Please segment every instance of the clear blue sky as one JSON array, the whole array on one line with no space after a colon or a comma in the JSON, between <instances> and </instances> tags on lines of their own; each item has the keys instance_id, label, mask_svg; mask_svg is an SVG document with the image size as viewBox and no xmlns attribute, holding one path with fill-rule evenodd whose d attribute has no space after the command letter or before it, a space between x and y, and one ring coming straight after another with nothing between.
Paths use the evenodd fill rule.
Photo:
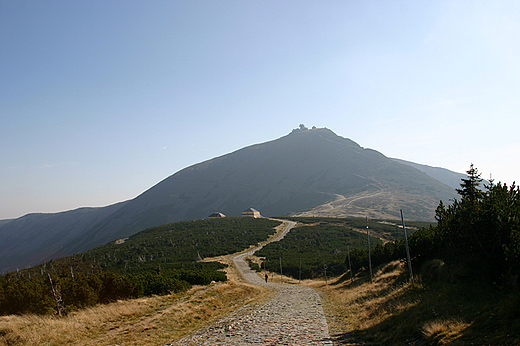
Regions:
<instances>
[{"instance_id":1,"label":"clear blue sky","mask_svg":"<svg viewBox=\"0 0 520 346\"><path fill-rule=\"evenodd\" d=\"M487 177L510 184L520 178L520 1L94 1L34 1L0 0L0 219L16 217L32 212L54 212L85 206L102 206L133 198L166 177L187 166L254 144L282 137L301 124L326 128L389 156L463 172L473 163Z\"/></svg>"}]
</instances>

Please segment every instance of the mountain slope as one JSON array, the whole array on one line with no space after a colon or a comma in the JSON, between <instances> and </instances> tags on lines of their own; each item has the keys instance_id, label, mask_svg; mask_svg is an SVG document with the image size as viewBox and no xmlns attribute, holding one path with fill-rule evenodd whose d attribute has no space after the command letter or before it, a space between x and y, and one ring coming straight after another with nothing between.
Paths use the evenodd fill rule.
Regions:
<instances>
[{"instance_id":1,"label":"mountain slope","mask_svg":"<svg viewBox=\"0 0 520 346\"><path fill-rule=\"evenodd\" d=\"M0 227L1 227L10 222L14 220L15 219L3 219L5 220L0 220Z\"/></svg>"},{"instance_id":2,"label":"mountain slope","mask_svg":"<svg viewBox=\"0 0 520 346\"><path fill-rule=\"evenodd\" d=\"M454 172L444 168L428 166L429 165L419 164L412 162L394 158L393 160L403 164L408 165L421 171L425 173L431 177L437 180L454 189L460 188L461 179L467 178L467 175L465 174Z\"/></svg>"},{"instance_id":3,"label":"mountain slope","mask_svg":"<svg viewBox=\"0 0 520 346\"><path fill-rule=\"evenodd\" d=\"M44 260L61 257L72 254L68 249L64 248L64 244L75 241L79 235L86 233L97 223L104 219L123 206L126 202L121 202L110 206L99 208L80 208L75 210L58 213L40 214L28 214L12 221L0 227L0 263L2 272L7 269L14 270L39 263Z\"/></svg>"},{"instance_id":4,"label":"mountain slope","mask_svg":"<svg viewBox=\"0 0 520 346\"><path fill-rule=\"evenodd\" d=\"M255 145L185 168L160 182L134 199L112 208L102 217L96 217L76 227L67 223L67 228L56 216L55 232L60 234L74 228L73 234L60 241L60 253L69 254L80 252L119 238L124 238L146 228L173 222L205 218L217 210L229 216L239 216L244 209L252 206L266 216L282 215L311 209L336 199L340 195L351 203L347 206L359 208L352 215L376 215L397 218L399 209L405 209L407 217L413 219L431 219L439 200L447 201L455 195L452 189L415 168L399 163L374 150L362 148L356 143L325 129L301 129L275 140ZM0 227L0 238L6 227L18 227L20 234L37 232L22 224L21 218ZM5 259L0 258L0 268L5 268ZM341 216L350 213L348 208L343 210ZM19 249L25 249L22 243L18 242ZM38 232L46 232L42 227Z\"/></svg>"}]
</instances>

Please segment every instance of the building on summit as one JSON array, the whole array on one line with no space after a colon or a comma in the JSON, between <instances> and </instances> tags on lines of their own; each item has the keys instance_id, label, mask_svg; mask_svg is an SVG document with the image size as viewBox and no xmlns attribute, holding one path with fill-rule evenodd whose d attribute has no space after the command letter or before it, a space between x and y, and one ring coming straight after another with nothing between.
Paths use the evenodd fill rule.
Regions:
<instances>
[{"instance_id":1,"label":"building on summit","mask_svg":"<svg viewBox=\"0 0 520 346\"><path fill-rule=\"evenodd\" d=\"M220 218L227 217L224 214L219 212L216 212L212 214L208 217L211 218Z\"/></svg>"},{"instance_id":2,"label":"building on summit","mask_svg":"<svg viewBox=\"0 0 520 346\"><path fill-rule=\"evenodd\" d=\"M253 208L249 208L242 212L242 217L246 217L261 218L261 215L259 211Z\"/></svg>"}]
</instances>

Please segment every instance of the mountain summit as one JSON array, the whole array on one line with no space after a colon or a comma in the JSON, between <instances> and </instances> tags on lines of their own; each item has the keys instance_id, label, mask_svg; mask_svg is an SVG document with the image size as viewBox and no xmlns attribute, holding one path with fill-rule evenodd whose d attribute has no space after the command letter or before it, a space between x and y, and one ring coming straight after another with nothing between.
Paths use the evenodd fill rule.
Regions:
<instances>
[{"instance_id":1,"label":"mountain summit","mask_svg":"<svg viewBox=\"0 0 520 346\"><path fill-rule=\"evenodd\" d=\"M132 200L96 210L80 210L55 214L31 214L12 221L0 227L0 269L12 267L14 262L26 265L52 257L57 257L83 251L113 240L126 237L146 228L173 222L205 218L217 211L229 216L240 216L243 210L253 206L265 216L293 214L341 216L360 216L398 218L399 209L403 209L407 218L428 220L433 218L435 208L440 200L446 201L455 196L455 191L444 184L415 168L387 157L375 150L363 148L351 140L339 136L327 128L307 128L302 126L284 137L271 141L246 147L225 155L190 166L170 176ZM30 263L20 263L23 252L33 254ZM52 249L53 237L59 237L60 241ZM38 244L49 244L44 248L38 248ZM29 240L32 247L22 246Z\"/></svg>"}]
</instances>

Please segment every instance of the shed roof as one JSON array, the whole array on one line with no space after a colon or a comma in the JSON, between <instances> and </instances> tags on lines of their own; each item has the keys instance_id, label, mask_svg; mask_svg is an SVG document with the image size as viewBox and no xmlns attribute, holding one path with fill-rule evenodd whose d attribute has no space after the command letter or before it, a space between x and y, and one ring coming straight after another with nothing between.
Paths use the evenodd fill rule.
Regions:
<instances>
[{"instance_id":1,"label":"shed roof","mask_svg":"<svg viewBox=\"0 0 520 346\"><path fill-rule=\"evenodd\" d=\"M243 211L244 212L258 212L259 214L259 211L253 208L249 208Z\"/></svg>"},{"instance_id":2,"label":"shed roof","mask_svg":"<svg viewBox=\"0 0 520 346\"><path fill-rule=\"evenodd\" d=\"M209 217L211 218L212 217L227 217L222 213L218 212L214 212L216 213L212 213Z\"/></svg>"}]
</instances>

